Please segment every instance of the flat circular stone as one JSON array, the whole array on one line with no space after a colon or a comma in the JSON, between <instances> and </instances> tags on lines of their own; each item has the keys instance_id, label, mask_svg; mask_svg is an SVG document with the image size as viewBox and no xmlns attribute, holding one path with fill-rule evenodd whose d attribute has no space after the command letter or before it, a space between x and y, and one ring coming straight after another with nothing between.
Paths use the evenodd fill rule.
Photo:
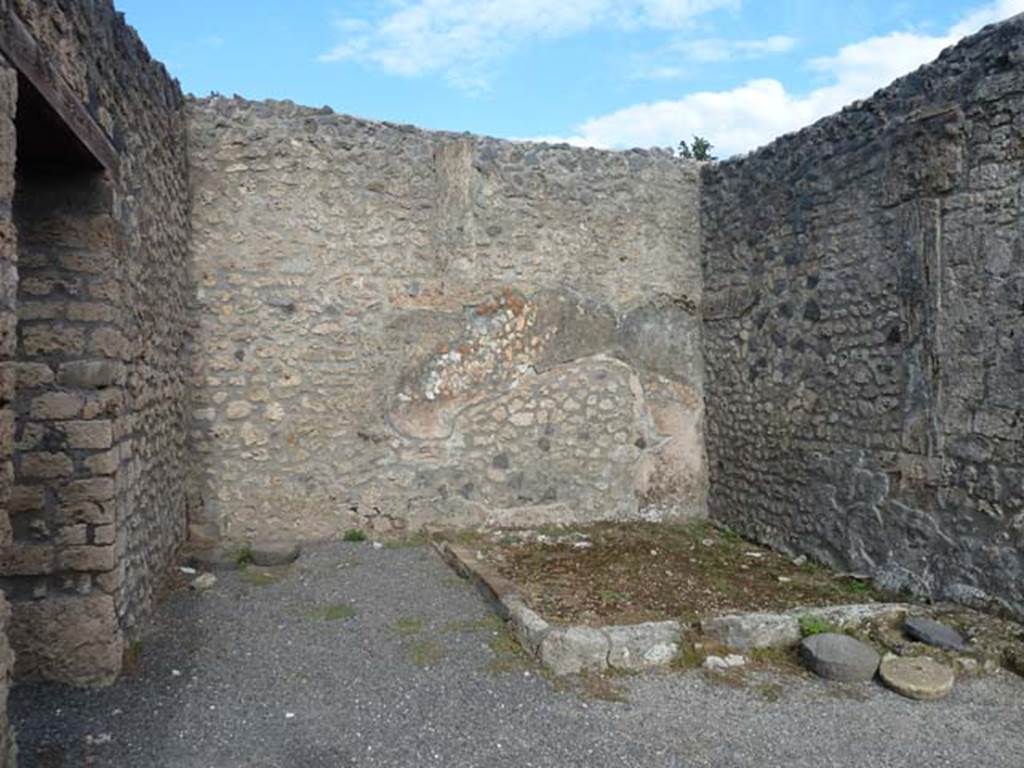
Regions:
<instances>
[{"instance_id":1,"label":"flat circular stone","mask_svg":"<svg viewBox=\"0 0 1024 768\"><path fill-rule=\"evenodd\" d=\"M872 680L879 666L880 656L875 650L866 644L847 635L827 633L807 637L801 643L799 651L800 657L804 664L821 677L841 682L862 682Z\"/></svg>"},{"instance_id":2,"label":"flat circular stone","mask_svg":"<svg viewBox=\"0 0 1024 768\"><path fill-rule=\"evenodd\" d=\"M927 657L893 657L884 659L879 668L880 678L889 688L906 697L918 700L936 700L945 697L952 689L955 677L952 669Z\"/></svg>"}]
</instances>

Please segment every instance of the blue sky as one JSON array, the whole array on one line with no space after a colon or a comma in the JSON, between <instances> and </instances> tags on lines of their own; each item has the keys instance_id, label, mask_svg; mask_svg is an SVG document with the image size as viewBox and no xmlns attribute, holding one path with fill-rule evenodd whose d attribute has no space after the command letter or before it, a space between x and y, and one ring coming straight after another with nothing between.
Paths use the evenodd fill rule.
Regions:
<instances>
[{"instance_id":1,"label":"blue sky","mask_svg":"<svg viewBox=\"0 0 1024 768\"><path fill-rule=\"evenodd\" d=\"M935 57L945 46L988 23L1024 11L1023 0L567 0L116 0L116 4L186 90L203 96L213 91L256 99L283 98L370 118L511 138L557 140L602 147L667 146L698 133L711 139L722 156L746 151L835 110Z\"/></svg>"}]
</instances>

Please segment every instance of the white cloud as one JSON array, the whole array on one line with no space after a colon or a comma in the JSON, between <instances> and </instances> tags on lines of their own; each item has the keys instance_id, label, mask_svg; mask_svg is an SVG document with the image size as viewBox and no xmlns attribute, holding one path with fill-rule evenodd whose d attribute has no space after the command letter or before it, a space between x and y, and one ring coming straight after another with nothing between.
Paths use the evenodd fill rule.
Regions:
<instances>
[{"instance_id":1,"label":"white cloud","mask_svg":"<svg viewBox=\"0 0 1024 768\"><path fill-rule=\"evenodd\" d=\"M1024 0L1000 0L970 12L943 35L929 35L911 32L897 32L847 45L832 56L808 61L809 67L832 82L803 94L790 93L777 79L756 79L729 91L692 93L680 99L634 105L582 123L573 136L563 140L577 145L610 148L637 146L675 146L681 140L697 135L709 137L714 143L716 155L727 156L751 150L782 134L805 126L855 100L866 97L898 77L933 59L945 48L985 25L1024 12Z\"/></svg>"},{"instance_id":2,"label":"white cloud","mask_svg":"<svg viewBox=\"0 0 1024 768\"><path fill-rule=\"evenodd\" d=\"M691 61L706 63L716 63L737 60L748 60L774 54L784 53L793 49L797 42L795 38L781 35L775 35L764 39L744 40L730 40L722 38L713 38L679 41L670 47L671 52Z\"/></svg>"},{"instance_id":3,"label":"white cloud","mask_svg":"<svg viewBox=\"0 0 1024 768\"><path fill-rule=\"evenodd\" d=\"M351 60L376 66L389 73L408 77L440 72L453 84L460 87L476 88L486 86L488 64L531 38L558 39L600 26L623 28L650 27L662 29L678 29L688 25L698 16L715 10L739 8L740 0L554 0L400 0L397 10L373 22L363 19L341 19L334 24L343 37L335 47L318 58L324 62Z\"/></svg>"}]
</instances>

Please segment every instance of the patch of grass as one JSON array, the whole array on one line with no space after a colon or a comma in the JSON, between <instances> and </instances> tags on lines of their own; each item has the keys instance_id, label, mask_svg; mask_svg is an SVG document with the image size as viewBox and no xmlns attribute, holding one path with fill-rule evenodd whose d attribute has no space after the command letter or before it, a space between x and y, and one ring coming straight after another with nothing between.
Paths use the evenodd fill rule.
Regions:
<instances>
[{"instance_id":1,"label":"patch of grass","mask_svg":"<svg viewBox=\"0 0 1024 768\"><path fill-rule=\"evenodd\" d=\"M799 660L798 646L779 648L761 648L751 650L748 655L752 666L790 674L803 674L807 672Z\"/></svg>"},{"instance_id":2,"label":"patch of grass","mask_svg":"<svg viewBox=\"0 0 1024 768\"><path fill-rule=\"evenodd\" d=\"M672 663L673 669L685 670L700 668L704 660L704 654L696 649L693 643L682 643L678 652Z\"/></svg>"},{"instance_id":3,"label":"patch of grass","mask_svg":"<svg viewBox=\"0 0 1024 768\"><path fill-rule=\"evenodd\" d=\"M122 670L125 675L133 675L141 672L141 660L143 648L143 644L141 639L137 639L126 645L123 651Z\"/></svg>"},{"instance_id":4,"label":"patch of grass","mask_svg":"<svg viewBox=\"0 0 1024 768\"><path fill-rule=\"evenodd\" d=\"M488 631L495 632L504 629L504 622L497 616L492 614L480 619L466 620L457 620L448 622L442 627L441 632L445 634L455 634L463 632L477 632Z\"/></svg>"},{"instance_id":5,"label":"patch of grass","mask_svg":"<svg viewBox=\"0 0 1024 768\"><path fill-rule=\"evenodd\" d=\"M397 549L416 548L430 544L431 539L430 535L422 531L411 533L386 539L383 543L386 549Z\"/></svg>"},{"instance_id":6,"label":"patch of grass","mask_svg":"<svg viewBox=\"0 0 1024 768\"><path fill-rule=\"evenodd\" d=\"M239 548L235 554L235 563L239 568L243 568L251 564L253 560L252 551L250 545L245 545Z\"/></svg>"},{"instance_id":7,"label":"patch of grass","mask_svg":"<svg viewBox=\"0 0 1024 768\"><path fill-rule=\"evenodd\" d=\"M746 542L740 534L730 528L724 526L719 529L723 541L728 544L734 546L744 545Z\"/></svg>"},{"instance_id":8,"label":"patch of grass","mask_svg":"<svg viewBox=\"0 0 1024 768\"><path fill-rule=\"evenodd\" d=\"M405 647L407 656L410 662L416 666L425 668L438 665L445 658L445 649L435 639L425 638L408 643Z\"/></svg>"},{"instance_id":9,"label":"patch of grass","mask_svg":"<svg viewBox=\"0 0 1024 768\"><path fill-rule=\"evenodd\" d=\"M783 697L784 689L781 684L773 682L765 682L757 684L753 687L754 692L758 694L763 700L773 703L778 702Z\"/></svg>"},{"instance_id":10,"label":"patch of grass","mask_svg":"<svg viewBox=\"0 0 1024 768\"><path fill-rule=\"evenodd\" d=\"M613 590L609 590L605 589L598 592L598 596L602 601L612 603L624 602L629 600L630 596L625 593Z\"/></svg>"},{"instance_id":11,"label":"patch of grass","mask_svg":"<svg viewBox=\"0 0 1024 768\"><path fill-rule=\"evenodd\" d=\"M269 586L277 583L284 577L283 573L270 571L251 567L244 567L240 573L240 579L245 583L259 587Z\"/></svg>"},{"instance_id":12,"label":"patch of grass","mask_svg":"<svg viewBox=\"0 0 1024 768\"><path fill-rule=\"evenodd\" d=\"M616 703L628 703L628 688L622 680L613 678L609 676L595 673L584 673L578 676L556 677L549 677L552 685L558 691L574 694L586 700L595 700Z\"/></svg>"},{"instance_id":13,"label":"patch of grass","mask_svg":"<svg viewBox=\"0 0 1024 768\"><path fill-rule=\"evenodd\" d=\"M493 674L505 674L522 671L531 667L532 664L526 652L504 625L494 632L492 637L489 641L488 645L493 654L493 659L487 664L487 670Z\"/></svg>"},{"instance_id":14,"label":"patch of grass","mask_svg":"<svg viewBox=\"0 0 1024 768\"><path fill-rule=\"evenodd\" d=\"M420 633L424 627L424 620L420 617L401 617L394 622L391 626L392 630L403 636L408 636Z\"/></svg>"},{"instance_id":15,"label":"patch of grass","mask_svg":"<svg viewBox=\"0 0 1024 768\"><path fill-rule=\"evenodd\" d=\"M872 592L871 585L861 579L851 578L843 583L843 587L845 591L851 594L865 596Z\"/></svg>"},{"instance_id":16,"label":"patch of grass","mask_svg":"<svg viewBox=\"0 0 1024 768\"><path fill-rule=\"evenodd\" d=\"M591 674L584 674L580 678L583 693L586 697L596 700L617 703L628 703L628 688L622 681L614 679L607 675Z\"/></svg>"},{"instance_id":17,"label":"patch of grass","mask_svg":"<svg viewBox=\"0 0 1024 768\"><path fill-rule=\"evenodd\" d=\"M341 539L346 542L362 542L366 541L368 537L365 531L355 528L346 530Z\"/></svg>"},{"instance_id":18,"label":"patch of grass","mask_svg":"<svg viewBox=\"0 0 1024 768\"><path fill-rule=\"evenodd\" d=\"M310 618L325 621L343 621L354 617L357 613L356 609L352 606L344 603L340 603L318 608L310 612Z\"/></svg>"},{"instance_id":19,"label":"patch of grass","mask_svg":"<svg viewBox=\"0 0 1024 768\"><path fill-rule=\"evenodd\" d=\"M830 622L819 616L811 614L806 614L799 617L798 623L802 637L809 637L814 635L832 633L839 633L838 628Z\"/></svg>"}]
</instances>

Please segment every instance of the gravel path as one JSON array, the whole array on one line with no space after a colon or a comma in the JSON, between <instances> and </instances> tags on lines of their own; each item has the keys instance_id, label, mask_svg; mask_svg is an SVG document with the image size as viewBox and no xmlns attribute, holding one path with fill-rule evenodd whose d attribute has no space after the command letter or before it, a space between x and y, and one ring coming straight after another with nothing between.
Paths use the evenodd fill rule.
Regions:
<instances>
[{"instance_id":1,"label":"gravel path","mask_svg":"<svg viewBox=\"0 0 1024 768\"><path fill-rule=\"evenodd\" d=\"M24 768L306 768L356 766L528 767L615 766L674 768L682 766L824 768L829 766L1019 768L1024 764L1024 681L1008 674L959 684L945 702L924 704L907 701L875 685L843 686L796 678L758 676L740 688L710 681L699 672L655 674L612 681L625 689L625 701L596 700L577 688L552 684L507 650L482 600L427 548L375 549L368 544L332 544L310 548L284 578L272 584L253 583L252 574L225 573L208 593L176 592L165 601L141 647L139 669L108 690L85 692L47 685L17 686L10 699ZM345 606L355 607L355 615L344 619Z\"/></svg>"}]
</instances>

